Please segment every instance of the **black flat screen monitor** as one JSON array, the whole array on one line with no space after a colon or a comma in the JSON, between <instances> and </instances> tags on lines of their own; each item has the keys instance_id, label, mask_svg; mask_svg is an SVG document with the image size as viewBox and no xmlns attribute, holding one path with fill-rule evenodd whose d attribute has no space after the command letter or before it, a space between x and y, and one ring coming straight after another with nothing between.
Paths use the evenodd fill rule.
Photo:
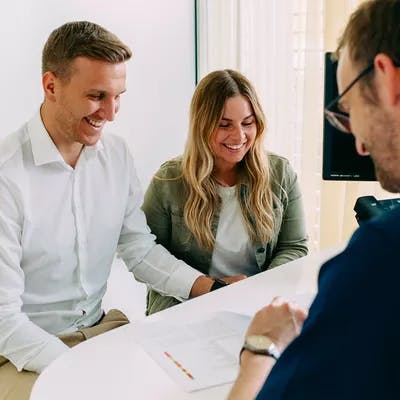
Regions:
<instances>
[{"instance_id":1,"label":"black flat screen monitor","mask_svg":"<svg viewBox=\"0 0 400 400\"><path fill-rule=\"evenodd\" d=\"M369 156L359 156L355 147L355 140L353 135L342 132L336 129L324 118L323 153L323 180L358 181L372 181L376 180L373 163ZM325 106L338 95L338 91L336 77L337 62L332 61L330 52L325 54L325 91L324 102Z\"/></svg>"}]
</instances>

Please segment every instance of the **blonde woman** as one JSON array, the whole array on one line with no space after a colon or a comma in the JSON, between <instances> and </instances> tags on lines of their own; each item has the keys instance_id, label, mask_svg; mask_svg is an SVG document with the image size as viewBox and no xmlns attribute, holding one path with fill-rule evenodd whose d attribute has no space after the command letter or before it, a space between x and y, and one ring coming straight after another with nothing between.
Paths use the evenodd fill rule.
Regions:
<instances>
[{"instance_id":1,"label":"blonde woman","mask_svg":"<svg viewBox=\"0 0 400 400\"><path fill-rule=\"evenodd\" d=\"M263 145L265 118L253 86L241 73L231 70L223 70L210 73L198 84L191 102L189 135L183 156L178 157L164 163L153 178L146 192L143 207L148 224L160 243L178 258L204 273L227 283L231 283L298 258L307 254L307 238L301 196L296 175L286 159L266 152ZM152 290L148 293L147 313L151 314L178 303L175 298L163 296ZM212 290L222 285L217 281Z\"/></svg>"}]
</instances>

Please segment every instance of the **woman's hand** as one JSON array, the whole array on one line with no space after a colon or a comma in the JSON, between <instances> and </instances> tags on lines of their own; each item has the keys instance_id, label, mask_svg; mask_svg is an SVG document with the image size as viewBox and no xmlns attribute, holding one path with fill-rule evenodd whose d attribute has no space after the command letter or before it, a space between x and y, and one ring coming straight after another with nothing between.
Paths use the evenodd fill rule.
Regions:
<instances>
[{"instance_id":1,"label":"woman's hand","mask_svg":"<svg viewBox=\"0 0 400 400\"><path fill-rule=\"evenodd\" d=\"M236 282L247 278L247 276L243 274L233 276L220 278L222 279L221 280L225 281L226 283L231 284Z\"/></svg>"}]
</instances>

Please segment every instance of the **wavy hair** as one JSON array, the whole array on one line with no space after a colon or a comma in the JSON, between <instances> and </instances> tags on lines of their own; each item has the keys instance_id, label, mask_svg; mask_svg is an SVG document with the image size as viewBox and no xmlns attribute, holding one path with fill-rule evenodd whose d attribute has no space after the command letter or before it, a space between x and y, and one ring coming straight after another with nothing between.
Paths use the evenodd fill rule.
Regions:
<instances>
[{"instance_id":1,"label":"wavy hair","mask_svg":"<svg viewBox=\"0 0 400 400\"><path fill-rule=\"evenodd\" d=\"M254 113L257 131L255 141L243 159L239 164L240 182L247 184L247 194L244 203L241 199L239 188L237 193L250 240L254 243L258 241L265 243L271 239L274 229L273 201L274 197L271 187L271 174L268 157L263 147L265 120L263 111L255 91L249 80L237 71L227 69L212 72L203 78L196 88L191 103L189 133L182 161L183 175L186 185L188 194L184 209L184 218L188 227L201 247L211 251L215 244L215 237L212 231L212 222L215 211L221 200L217 191L217 184L213 176L214 166L214 159L210 144L212 136L217 128L223 113L226 100L239 95L244 96L248 99Z\"/></svg>"}]
</instances>

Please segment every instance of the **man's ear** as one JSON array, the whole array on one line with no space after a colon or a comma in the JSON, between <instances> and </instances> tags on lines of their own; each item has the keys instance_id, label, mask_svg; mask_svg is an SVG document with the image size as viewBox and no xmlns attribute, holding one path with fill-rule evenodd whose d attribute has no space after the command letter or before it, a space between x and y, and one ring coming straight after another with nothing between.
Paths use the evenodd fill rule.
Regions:
<instances>
[{"instance_id":1,"label":"man's ear","mask_svg":"<svg viewBox=\"0 0 400 400\"><path fill-rule=\"evenodd\" d=\"M381 98L386 106L391 107L396 106L400 106L400 68L395 66L394 62L390 57L383 53L379 53L379 54L375 56L374 63L376 74L377 89L380 94Z\"/></svg>"},{"instance_id":2,"label":"man's ear","mask_svg":"<svg viewBox=\"0 0 400 400\"><path fill-rule=\"evenodd\" d=\"M56 100L55 94L56 86L56 82L57 78L53 72L48 71L43 74L42 79L42 84L45 96L46 99L52 102Z\"/></svg>"}]
</instances>

